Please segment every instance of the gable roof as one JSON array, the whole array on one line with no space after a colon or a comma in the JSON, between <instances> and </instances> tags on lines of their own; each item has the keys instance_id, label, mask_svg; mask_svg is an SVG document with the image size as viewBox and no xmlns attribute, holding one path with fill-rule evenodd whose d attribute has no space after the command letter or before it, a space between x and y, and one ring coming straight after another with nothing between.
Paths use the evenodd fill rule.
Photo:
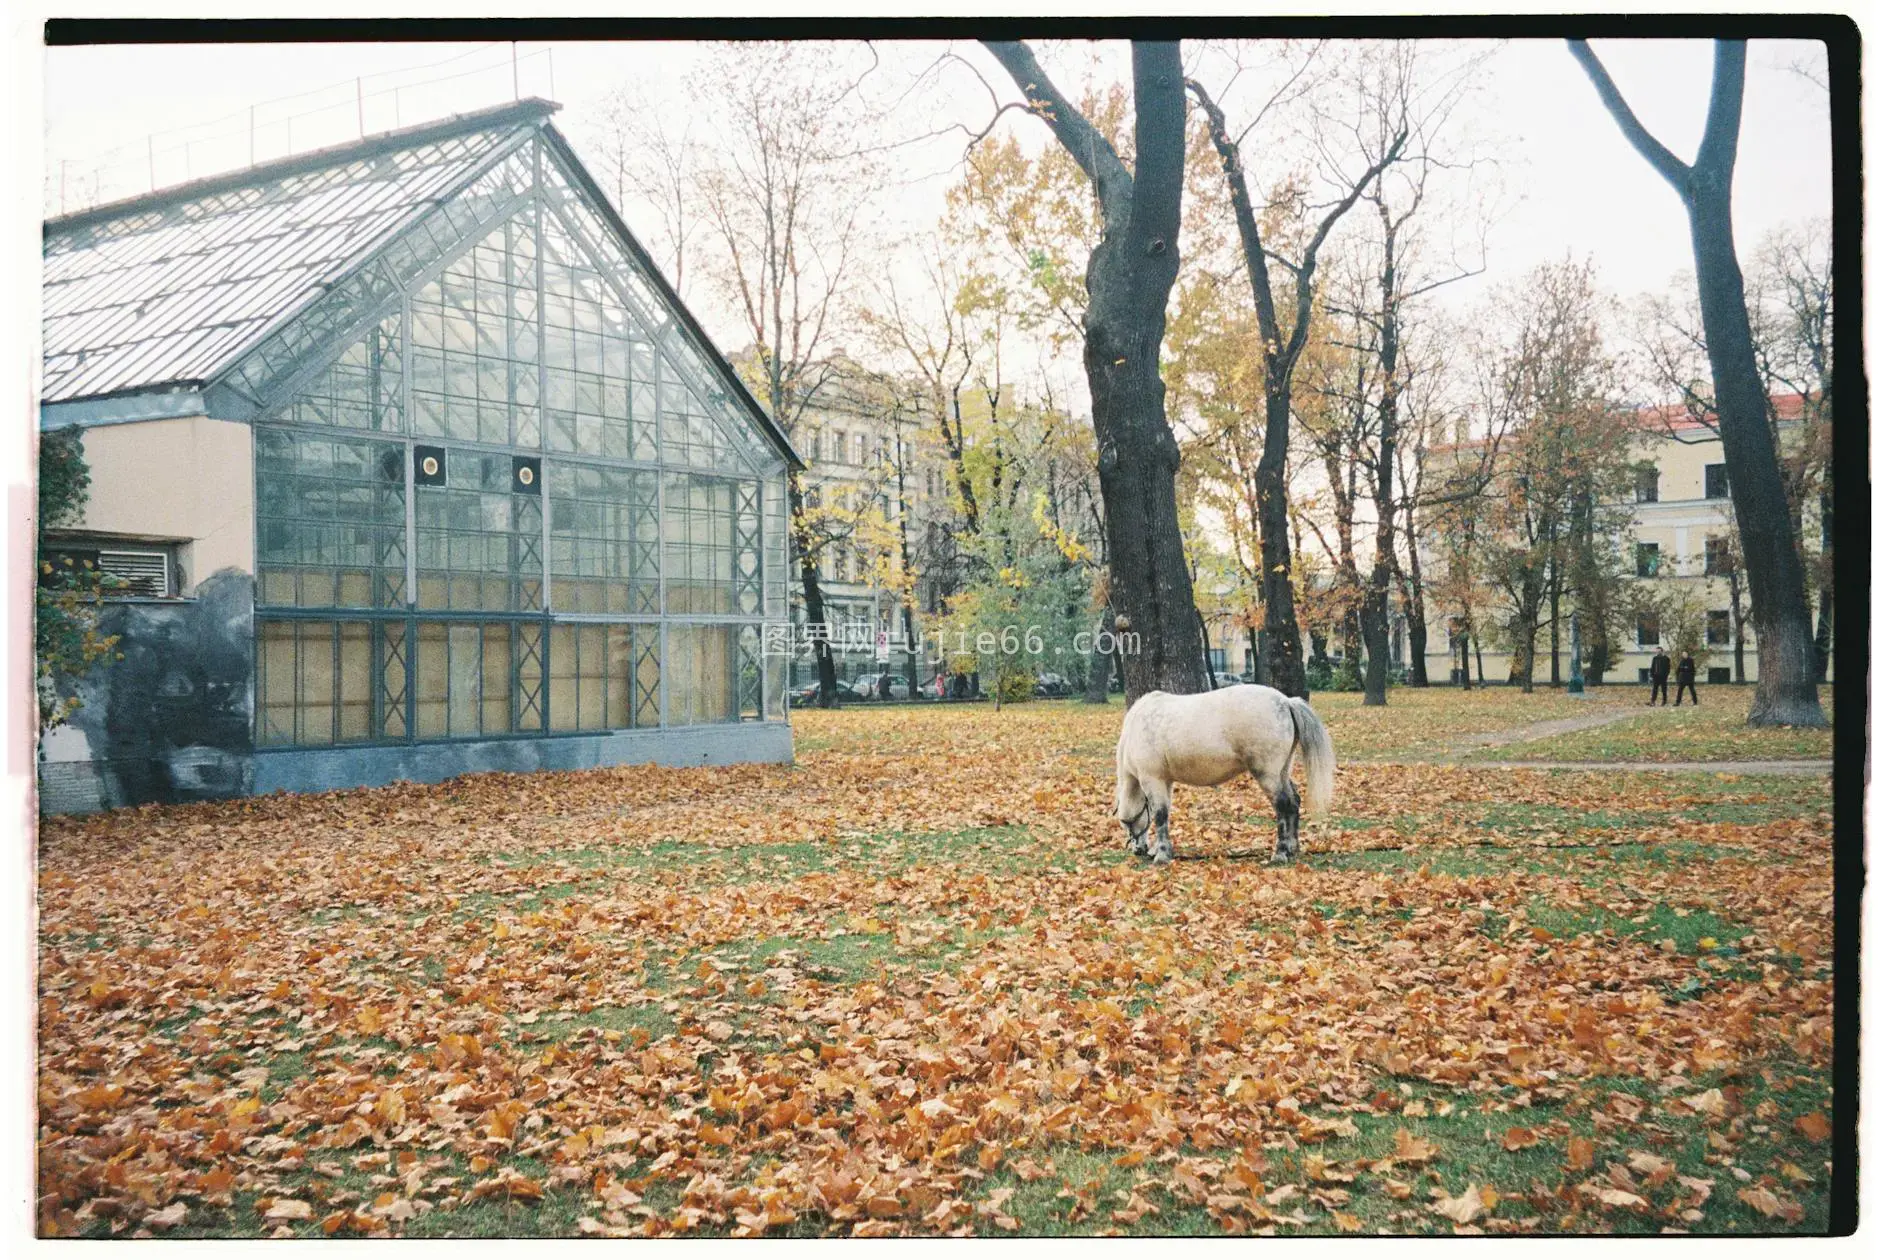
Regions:
<instances>
[{"instance_id":1,"label":"gable roof","mask_svg":"<svg viewBox=\"0 0 1880 1260\"><path fill-rule=\"evenodd\" d=\"M793 446L715 347L548 118L559 105L531 98L179 185L46 221L43 241L42 404L49 406L205 389L356 272L388 244L459 195L495 163L539 133L557 153L723 385L792 466L803 467Z\"/></svg>"}]
</instances>

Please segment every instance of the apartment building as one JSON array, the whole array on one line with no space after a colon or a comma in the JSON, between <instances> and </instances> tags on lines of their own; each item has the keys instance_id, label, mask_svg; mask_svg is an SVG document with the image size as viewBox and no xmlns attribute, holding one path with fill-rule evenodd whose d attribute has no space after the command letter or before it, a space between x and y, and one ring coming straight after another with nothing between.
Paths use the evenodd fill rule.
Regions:
<instances>
[{"instance_id":1,"label":"apartment building","mask_svg":"<svg viewBox=\"0 0 1880 1260\"><path fill-rule=\"evenodd\" d=\"M1711 683L1754 682L1758 676L1754 635L1746 620L1741 629L1742 679L1736 673L1739 629L1732 614L1731 579L1734 512L1721 440L1711 428L1680 410L1673 414L1648 414L1633 440L1637 471L1630 495L1630 521L1626 541L1634 577L1640 581L1682 584L1696 591L1705 616L1704 646L1707 656L1699 677ZM1607 676L1610 682L1645 680L1653 654L1670 642L1659 617L1645 612L1634 619ZM1461 645L1452 638L1449 610L1430 607L1427 668L1432 682L1461 678ZM1507 681L1513 657L1507 649L1471 644L1470 675L1491 682ZM1804 400L1797 394L1776 397L1779 432L1785 441L1798 437ZM1536 654L1544 658L1549 643L1544 630ZM1567 634L1562 629L1563 677L1566 671ZM1536 662L1537 682L1546 675L1545 660ZM1749 604L1746 583L1741 592L1741 606ZM1426 555L1426 566L1441 563Z\"/></svg>"}]
</instances>

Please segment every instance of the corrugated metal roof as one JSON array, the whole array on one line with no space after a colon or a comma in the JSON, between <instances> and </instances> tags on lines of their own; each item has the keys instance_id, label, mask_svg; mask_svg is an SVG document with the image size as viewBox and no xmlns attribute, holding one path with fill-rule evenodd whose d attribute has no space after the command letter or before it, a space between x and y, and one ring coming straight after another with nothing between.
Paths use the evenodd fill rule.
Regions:
<instances>
[{"instance_id":1,"label":"corrugated metal roof","mask_svg":"<svg viewBox=\"0 0 1880 1260\"><path fill-rule=\"evenodd\" d=\"M460 187L520 128L534 125L556 107L528 100L180 186L49 221L44 232L42 401L49 403L206 381L353 261Z\"/></svg>"}]
</instances>

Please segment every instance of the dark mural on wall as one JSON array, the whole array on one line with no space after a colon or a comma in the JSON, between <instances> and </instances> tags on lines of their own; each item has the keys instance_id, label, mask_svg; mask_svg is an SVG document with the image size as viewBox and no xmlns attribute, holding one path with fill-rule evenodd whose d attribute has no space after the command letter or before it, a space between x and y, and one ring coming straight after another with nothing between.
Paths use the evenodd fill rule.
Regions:
<instances>
[{"instance_id":1,"label":"dark mural on wall","mask_svg":"<svg viewBox=\"0 0 1880 1260\"><path fill-rule=\"evenodd\" d=\"M167 803L245 795L252 776L253 578L230 568L202 581L193 600L112 602L101 615L101 631L119 636L116 659L100 667L81 689L84 703L62 730L46 741L40 765L41 809L51 813L150 803Z\"/></svg>"}]
</instances>

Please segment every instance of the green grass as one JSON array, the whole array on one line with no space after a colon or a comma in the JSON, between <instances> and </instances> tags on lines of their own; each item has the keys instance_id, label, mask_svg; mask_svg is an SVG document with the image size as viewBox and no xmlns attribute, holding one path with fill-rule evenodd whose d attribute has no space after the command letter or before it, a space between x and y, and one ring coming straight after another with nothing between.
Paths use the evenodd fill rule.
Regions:
<instances>
[{"instance_id":1,"label":"green grass","mask_svg":"<svg viewBox=\"0 0 1880 1260\"><path fill-rule=\"evenodd\" d=\"M1571 875L1595 887L1623 876L1626 865L1681 867L1694 863L1727 860L1776 865L1782 860L1759 849L1738 849L1692 842L1677 841L1657 844L1617 843L1570 847L1563 845L1492 846L1423 845L1405 849L1370 849L1345 852L1305 852L1301 860L1309 867L1372 872L1411 873L1427 867L1432 874L1463 877L1505 874L1512 871Z\"/></svg>"},{"instance_id":2,"label":"green grass","mask_svg":"<svg viewBox=\"0 0 1880 1260\"><path fill-rule=\"evenodd\" d=\"M1672 940L1680 953L1697 954L1728 951L1726 956L1735 956L1732 944L1749 931L1704 910L1681 910L1665 904L1656 904L1644 915L1630 918L1601 906L1573 905L1564 906L1535 901L1529 904L1528 923L1561 938L1607 933L1652 941Z\"/></svg>"},{"instance_id":3,"label":"green grass","mask_svg":"<svg viewBox=\"0 0 1880 1260\"><path fill-rule=\"evenodd\" d=\"M682 873L701 886L785 883L819 872L890 874L925 866L942 865L991 874L1068 869L1079 864L1078 858L1037 841L1025 827L1009 825L926 833L891 831L818 842L709 846L673 841L631 845L496 854L492 860L508 870L564 873L567 868L601 875ZM536 908L540 901L591 888L588 876L578 881L553 884L530 895L535 904L524 903L518 908ZM477 913L502 899L493 893L464 898L464 912Z\"/></svg>"},{"instance_id":4,"label":"green grass","mask_svg":"<svg viewBox=\"0 0 1880 1260\"><path fill-rule=\"evenodd\" d=\"M1609 725L1506 746L1474 751L1471 760L1540 760L1629 762L1824 759L1832 756L1832 729L1752 728L1745 723L1753 689L1748 687L1715 687L1703 692L1700 706L1646 711ZM1823 689L1822 707L1832 722L1832 697Z\"/></svg>"},{"instance_id":5,"label":"green grass","mask_svg":"<svg viewBox=\"0 0 1880 1260\"><path fill-rule=\"evenodd\" d=\"M658 1004L649 1003L631 1006L598 1006L586 1012L544 1018L531 1026L520 1026L523 1036L531 1039L558 1042L570 1039L589 1029L630 1034L640 1030L655 1039L671 1034L677 1028L673 1017Z\"/></svg>"}]
</instances>

